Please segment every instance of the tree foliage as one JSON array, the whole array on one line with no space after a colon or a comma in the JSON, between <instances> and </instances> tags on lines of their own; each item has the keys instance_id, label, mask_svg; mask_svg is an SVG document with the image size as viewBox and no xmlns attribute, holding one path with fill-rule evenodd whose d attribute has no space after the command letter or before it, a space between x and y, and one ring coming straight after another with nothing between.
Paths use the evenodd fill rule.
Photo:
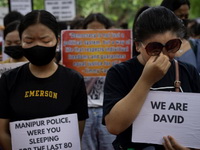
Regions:
<instances>
[{"instance_id":1,"label":"tree foliage","mask_svg":"<svg viewBox=\"0 0 200 150\"><path fill-rule=\"evenodd\" d=\"M190 18L194 19L195 18L200 17L200 12L199 8L200 4L200 0L190 0L191 5L190 14Z\"/></svg>"},{"instance_id":2,"label":"tree foliage","mask_svg":"<svg viewBox=\"0 0 200 150\"><path fill-rule=\"evenodd\" d=\"M8 1L6 0L1 0L0 3L0 7L3 6L4 7L8 6Z\"/></svg>"},{"instance_id":3,"label":"tree foliage","mask_svg":"<svg viewBox=\"0 0 200 150\"><path fill-rule=\"evenodd\" d=\"M160 4L161 0L94 0L88 0L87 2L83 0L76 0L77 12L78 15L81 15L86 16L91 13L99 12L103 13L109 18L113 21L115 22L116 26L117 26L125 22L126 22L130 25L133 21L134 16L138 8L139 8L144 5L155 6Z\"/></svg>"},{"instance_id":4,"label":"tree foliage","mask_svg":"<svg viewBox=\"0 0 200 150\"><path fill-rule=\"evenodd\" d=\"M76 0L76 10L77 16L86 16L92 13L100 12L104 14L114 22L117 26L125 22L129 23L129 28L131 28L134 17L137 10L141 7L145 5L152 6L159 6L162 0ZM196 18L200 16L199 5L200 7L200 0L190 0L191 4L190 14L190 18ZM33 0L34 8L35 9L45 9L44 6L44 0ZM0 2L0 6L7 6L7 0L1 0Z\"/></svg>"}]
</instances>

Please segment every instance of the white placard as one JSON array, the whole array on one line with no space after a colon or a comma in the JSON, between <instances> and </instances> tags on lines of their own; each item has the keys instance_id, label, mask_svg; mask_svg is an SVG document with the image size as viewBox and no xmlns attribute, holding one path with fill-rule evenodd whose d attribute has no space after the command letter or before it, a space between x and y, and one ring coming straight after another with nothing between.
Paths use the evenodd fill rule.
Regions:
<instances>
[{"instance_id":1,"label":"white placard","mask_svg":"<svg viewBox=\"0 0 200 150\"><path fill-rule=\"evenodd\" d=\"M53 14L57 19L57 21L69 21L74 19L76 15L75 6L75 0L45 0L45 9L49 12Z\"/></svg>"},{"instance_id":2,"label":"white placard","mask_svg":"<svg viewBox=\"0 0 200 150\"><path fill-rule=\"evenodd\" d=\"M146 100L138 116L134 122L132 126L132 142L141 143L149 143L158 144L162 145L163 141L163 136L167 136L170 135L175 138L178 143L184 146L194 148L200 148L200 93L189 93L169 92L155 91L151 91L148 95Z\"/></svg>"},{"instance_id":3,"label":"white placard","mask_svg":"<svg viewBox=\"0 0 200 150\"><path fill-rule=\"evenodd\" d=\"M10 10L13 11L17 11L24 15L25 15L30 12L32 11L32 0L10 0Z\"/></svg>"},{"instance_id":4,"label":"white placard","mask_svg":"<svg viewBox=\"0 0 200 150\"><path fill-rule=\"evenodd\" d=\"M4 25L3 20L6 14L8 14L8 7L0 7L0 26L3 26Z\"/></svg>"},{"instance_id":5,"label":"white placard","mask_svg":"<svg viewBox=\"0 0 200 150\"><path fill-rule=\"evenodd\" d=\"M22 65L28 62L20 62L16 63L10 63L0 64L0 78L2 74L6 71L13 69Z\"/></svg>"},{"instance_id":6,"label":"white placard","mask_svg":"<svg viewBox=\"0 0 200 150\"><path fill-rule=\"evenodd\" d=\"M79 130L78 125L77 114L69 114L67 115L62 115L54 117L45 118L37 119L26 121L18 121L10 123L10 127L12 144L12 149L15 150L80 150L80 143Z\"/></svg>"}]
</instances>

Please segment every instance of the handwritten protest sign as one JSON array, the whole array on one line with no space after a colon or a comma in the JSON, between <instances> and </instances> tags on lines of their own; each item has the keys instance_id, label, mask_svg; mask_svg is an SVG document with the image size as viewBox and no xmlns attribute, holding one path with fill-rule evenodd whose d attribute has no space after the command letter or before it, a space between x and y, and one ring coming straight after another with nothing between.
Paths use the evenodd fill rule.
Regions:
<instances>
[{"instance_id":1,"label":"handwritten protest sign","mask_svg":"<svg viewBox=\"0 0 200 150\"><path fill-rule=\"evenodd\" d=\"M36 119L27 121L20 121L12 122L11 121L10 126L12 145L12 149L17 150L71 150L80 150L80 141L78 125L77 114L71 114L67 115L61 115L59 116L40 119Z\"/></svg>"},{"instance_id":2,"label":"handwritten protest sign","mask_svg":"<svg viewBox=\"0 0 200 150\"><path fill-rule=\"evenodd\" d=\"M63 30L62 33L62 60L63 64L70 68L72 68L78 71L84 76L104 76L109 68L113 65L127 60L131 58L132 47L131 34L131 30Z\"/></svg>"},{"instance_id":3,"label":"handwritten protest sign","mask_svg":"<svg viewBox=\"0 0 200 150\"><path fill-rule=\"evenodd\" d=\"M163 144L163 136L167 136L170 135L174 137L180 144L187 147L196 148L200 148L200 121L199 117L200 113L200 93L188 93L168 92L154 91L149 93L140 113L134 122L132 128L132 142L143 143Z\"/></svg>"}]
</instances>

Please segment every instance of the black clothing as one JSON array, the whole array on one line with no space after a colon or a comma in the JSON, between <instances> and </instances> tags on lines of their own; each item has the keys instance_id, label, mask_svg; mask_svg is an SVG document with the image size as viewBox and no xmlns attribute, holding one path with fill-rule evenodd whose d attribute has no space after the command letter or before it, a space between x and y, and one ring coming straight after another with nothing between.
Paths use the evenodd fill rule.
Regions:
<instances>
[{"instance_id":1,"label":"black clothing","mask_svg":"<svg viewBox=\"0 0 200 150\"><path fill-rule=\"evenodd\" d=\"M78 120L84 120L88 118L87 101L87 96L84 81L82 76L77 72L71 69L59 65L55 73L51 76L47 78L38 78L33 75L32 74L29 69L29 65L27 64L9 71L3 74L0 80L0 118L10 119L11 121L26 120L54 116L66 114L77 113L78 117Z\"/></svg>"},{"instance_id":2,"label":"black clothing","mask_svg":"<svg viewBox=\"0 0 200 150\"><path fill-rule=\"evenodd\" d=\"M107 73L106 80L104 88L104 96L103 113L103 117L105 117L117 102L128 94L134 86L140 77L144 68L144 66L138 61L137 57L134 57L134 58L111 67ZM200 93L200 79L199 75L197 71L192 65L180 62L179 63L179 71L182 90L185 92L189 92ZM119 144L123 147L130 148L135 148L135 150L140 150L147 146L151 146L149 144L131 143L132 125L128 128L123 132L118 135L117 136L116 143L121 143ZM175 65L173 60L172 64L165 76L159 81L152 86L152 88L161 87L165 87L174 86L175 76ZM158 150L164 149L163 146L154 145ZM165 89L165 91L175 91L174 87L173 89ZM104 119L102 123L105 123Z\"/></svg>"}]
</instances>

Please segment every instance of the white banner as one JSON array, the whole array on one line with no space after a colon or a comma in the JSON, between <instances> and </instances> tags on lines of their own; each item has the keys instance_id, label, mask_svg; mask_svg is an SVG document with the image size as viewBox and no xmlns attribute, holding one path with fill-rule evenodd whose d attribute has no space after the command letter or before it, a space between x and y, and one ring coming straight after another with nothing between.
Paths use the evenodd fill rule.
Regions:
<instances>
[{"instance_id":1,"label":"white banner","mask_svg":"<svg viewBox=\"0 0 200 150\"><path fill-rule=\"evenodd\" d=\"M74 19L76 15L75 2L75 0L45 0L45 10L49 11L51 13L56 17L58 21L70 21Z\"/></svg>"},{"instance_id":2,"label":"white banner","mask_svg":"<svg viewBox=\"0 0 200 150\"><path fill-rule=\"evenodd\" d=\"M10 127L12 142L12 149L15 150L69 150L80 150L80 141L78 123L77 114L67 114L69 115L64 115L53 117L23 121L18 121L10 123Z\"/></svg>"},{"instance_id":3,"label":"white banner","mask_svg":"<svg viewBox=\"0 0 200 150\"><path fill-rule=\"evenodd\" d=\"M32 11L32 0L10 0L10 7L11 11L17 11L24 15L25 15L30 12Z\"/></svg>"},{"instance_id":4,"label":"white banner","mask_svg":"<svg viewBox=\"0 0 200 150\"><path fill-rule=\"evenodd\" d=\"M0 10L0 26L3 26L4 23L3 20L6 14L8 14L8 7L2 7L1 5ZM2 40L2 39L1 38L1 40Z\"/></svg>"},{"instance_id":5,"label":"white banner","mask_svg":"<svg viewBox=\"0 0 200 150\"><path fill-rule=\"evenodd\" d=\"M132 128L132 142L141 143L149 143L158 144L162 145L163 141L163 136L167 136L170 135L175 138L178 143L184 146L192 148L200 148L200 93L189 93L169 92L155 91L151 91L148 95L146 100L138 116L134 122Z\"/></svg>"}]
</instances>

